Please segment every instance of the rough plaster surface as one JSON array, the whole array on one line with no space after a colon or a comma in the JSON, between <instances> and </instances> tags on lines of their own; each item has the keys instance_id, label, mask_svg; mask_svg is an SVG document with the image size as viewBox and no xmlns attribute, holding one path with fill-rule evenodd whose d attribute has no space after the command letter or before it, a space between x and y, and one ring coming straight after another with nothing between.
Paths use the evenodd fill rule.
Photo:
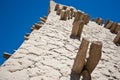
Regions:
<instances>
[{"instance_id":1,"label":"rough plaster surface","mask_svg":"<svg viewBox=\"0 0 120 80\"><path fill-rule=\"evenodd\" d=\"M0 80L70 80L70 74L74 60L81 42L81 41L74 39L70 39L70 36L72 28L72 23L74 19L63 21L59 20L61 16L56 15L55 11L53 11L55 3L51 1L51 12L48 17L47 21L43 26L42 28L38 30L34 30L29 36L29 40L25 40L18 50L0 67ZM95 23L90 21L88 24L84 26L84 31L83 29L82 37L86 37L87 38L91 41L101 41L103 44L102 53L102 57L99 63L95 69L92 74L92 80L120 80L120 47L118 47L112 42L113 38L114 40L115 34L109 33L111 32L107 29L103 28L103 26L100 26Z\"/></svg>"}]
</instances>

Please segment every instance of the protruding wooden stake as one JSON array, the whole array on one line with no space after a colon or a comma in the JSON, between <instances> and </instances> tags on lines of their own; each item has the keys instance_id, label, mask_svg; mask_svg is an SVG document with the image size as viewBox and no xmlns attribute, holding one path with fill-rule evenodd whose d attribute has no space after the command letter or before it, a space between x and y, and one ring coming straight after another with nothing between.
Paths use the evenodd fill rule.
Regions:
<instances>
[{"instance_id":1,"label":"protruding wooden stake","mask_svg":"<svg viewBox=\"0 0 120 80\"><path fill-rule=\"evenodd\" d=\"M79 48L79 50L75 59L74 64L72 70L72 71L77 73L81 73L82 70L85 64L86 53L88 48L89 42L88 40L83 38L81 44Z\"/></svg>"},{"instance_id":2,"label":"protruding wooden stake","mask_svg":"<svg viewBox=\"0 0 120 80\"><path fill-rule=\"evenodd\" d=\"M84 14L82 14L79 19L80 20L84 20Z\"/></svg>"},{"instance_id":3,"label":"protruding wooden stake","mask_svg":"<svg viewBox=\"0 0 120 80\"><path fill-rule=\"evenodd\" d=\"M82 20L80 18L82 14L83 16L83 13L79 11L77 11L76 14L75 18L73 22L73 24L77 21Z\"/></svg>"},{"instance_id":4,"label":"protruding wooden stake","mask_svg":"<svg viewBox=\"0 0 120 80\"><path fill-rule=\"evenodd\" d=\"M79 50L75 59L74 62L71 74L71 79L69 80L79 80L80 76L81 73L85 64L86 53L88 48L89 42L89 41L83 38L81 44L79 48ZM77 79L76 76L75 75L77 75Z\"/></svg>"},{"instance_id":5,"label":"protruding wooden stake","mask_svg":"<svg viewBox=\"0 0 120 80\"><path fill-rule=\"evenodd\" d=\"M24 35L24 39L27 40L30 38L26 36L25 37Z\"/></svg>"},{"instance_id":6,"label":"protruding wooden stake","mask_svg":"<svg viewBox=\"0 0 120 80\"><path fill-rule=\"evenodd\" d=\"M41 18L39 19L45 23L46 21L46 19L39 17Z\"/></svg>"},{"instance_id":7,"label":"protruding wooden stake","mask_svg":"<svg viewBox=\"0 0 120 80\"><path fill-rule=\"evenodd\" d=\"M74 17L76 17L77 13L77 12L74 11L73 16Z\"/></svg>"},{"instance_id":8,"label":"protruding wooden stake","mask_svg":"<svg viewBox=\"0 0 120 80\"><path fill-rule=\"evenodd\" d=\"M104 27L106 27L106 25L111 21L107 20L104 20L104 25L105 23Z\"/></svg>"},{"instance_id":9,"label":"protruding wooden stake","mask_svg":"<svg viewBox=\"0 0 120 80\"><path fill-rule=\"evenodd\" d=\"M42 17L46 20L47 20L47 16Z\"/></svg>"},{"instance_id":10,"label":"protruding wooden stake","mask_svg":"<svg viewBox=\"0 0 120 80\"><path fill-rule=\"evenodd\" d=\"M77 73L72 71L70 75L70 80L80 80L80 74Z\"/></svg>"},{"instance_id":11,"label":"protruding wooden stake","mask_svg":"<svg viewBox=\"0 0 120 80\"><path fill-rule=\"evenodd\" d=\"M96 24L99 20L99 18L96 18L95 20Z\"/></svg>"},{"instance_id":12,"label":"protruding wooden stake","mask_svg":"<svg viewBox=\"0 0 120 80\"><path fill-rule=\"evenodd\" d=\"M60 20L65 20L66 22L67 18L67 14L66 10L63 10L61 11Z\"/></svg>"},{"instance_id":13,"label":"protruding wooden stake","mask_svg":"<svg viewBox=\"0 0 120 80\"><path fill-rule=\"evenodd\" d=\"M83 20L85 24L89 23L90 17L88 14L85 14L79 11L77 11L75 18L73 22L73 25L76 21Z\"/></svg>"},{"instance_id":14,"label":"protruding wooden stake","mask_svg":"<svg viewBox=\"0 0 120 80\"><path fill-rule=\"evenodd\" d=\"M44 24L46 22L40 21L39 24Z\"/></svg>"},{"instance_id":15,"label":"protruding wooden stake","mask_svg":"<svg viewBox=\"0 0 120 80\"><path fill-rule=\"evenodd\" d=\"M90 16L88 14L84 14L84 20L85 24L88 24L90 19Z\"/></svg>"},{"instance_id":16,"label":"protruding wooden stake","mask_svg":"<svg viewBox=\"0 0 120 80\"><path fill-rule=\"evenodd\" d=\"M57 11L59 8L60 10L60 8L59 4L56 4L54 11Z\"/></svg>"},{"instance_id":17,"label":"protruding wooden stake","mask_svg":"<svg viewBox=\"0 0 120 80\"><path fill-rule=\"evenodd\" d=\"M24 37L25 40L28 40L29 39L29 35L31 34L27 33L26 34Z\"/></svg>"},{"instance_id":18,"label":"protruding wooden stake","mask_svg":"<svg viewBox=\"0 0 120 80\"><path fill-rule=\"evenodd\" d=\"M98 63L101 57L102 47L102 43L98 41L94 41L94 43L93 41L90 47L89 56L89 57L86 63L85 67L86 71L87 69L90 74L91 74L93 70L94 70Z\"/></svg>"},{"instance_id":19,"label":"protruding wooden stake","mask_svg":"<svg viewBox=\"0 0 120 80\"><path fill-rule=\"evenodd\" d=\"M36 24L34 25L36 30L37 30L41 28L43 24Z\"/></svg>"},{"instance_id":20,"label":"protruding wooden stake","mask_svg":"<svg viewBox=\"0 0 120 80\"><path fill-rule=\"evenodd\" d=\"M110 32L115 33L115 30L117 26L117 23L113 23L110 29Z\"/></svg>"},{"instance_id":21,"label":"protruding wooden stake","mask_svg":"<svg viewBox=\"0 0 120 80\"><path fill-rule=\"evenodd\" d=\"M82 21L78 21L79 23L79 27L78 32L76 36L79 37L80 40L83 29L84 25L84 21L80 20Z\"/></svg>"},{"instance_id":22,"label":"protruding wooden stake","mask_svg":"<svg viewBox=\"0 0 120 80\"><path fill-rule=\"evenodd\" d=\"M74 9L72 8L70 8L71 13L70 14L71 20L74 16Z\"/></svg>"},{"instance_id":23,"label":"protruding wooden stake","mask_svg":"<svg viewBox=\"0 0 120 80\"><path fill-rule=\"evenodd\" d=\"M43 25L43 23L37 24L36 22L35 25L32 26L31 31L35 30L36 28L36 30L40 29Z\"/></svg>"},{"instance_id":24,"label":"protruding wooden stake","mask_svg":"<svg viewBox=\"0 0 120 80\"><path fill-rule=\"evenodd\" d=\"M105 28L110 29L113 23L114 22L109 21L107 25L106 24Z\"/></svg>"},{"instance_id":25,"label":"protruding wooden stake","mask_svg":"<svg viewBox=\"0 0 120 80\"><path fill-rule=\"evenodd\" d=\"M118 35L114 38L113 42L118 46L120 46L120 31L116 34Z\"/></svg>"},{"instance_id":26,"label":"protruding wooden stake","mask_svg":"<svg viewBox=\"0 0 120 80\"><path fill-rule=\"evenodd\" d=\"M66 10L67 8L67 6L63 6L62 10Z\"/></svg>"},{"instance_id":27,"label":"protruding wooden stake","mask_svg":"<svg viewBox=\"0 0 120 80\"><path fill-rule=\"evenodd\" d=\"M71 38L75 39L77 35L79 28L79 22L77 21L73 24L72 31L70 37Z\"/></svg>"},{"instance_id":28,"label":"protruding wooden stake","mask_svg":"<svg viewBox=\"0 0 120 80\"><path fill-rule=\"evenodd\" d=\"M33 31L35 28L35 26L33 25L30 30Z\"/></svg>"},{"instance_id":29,"label":"protruding wooden stake","mask_svg":"<svg viewBox=\"0 0 120 80\"><path fill-rule=\"evenodd\" d=\"M31 33L26 33L25 37L26 36L29 36L30 34Z\"/></svg>"},{"instance_id":30,"label":"protruding wooden stake","mask_svg":"<svg viewBox=\"0 0 120 80\"><path fill-rule=\"evenodd\" d=\"M82 80L91 80L91 76L89 72L87 70L83 70L81 74L83 78Z\"/></svg>"},{"instance_id":31,"label":"protruding wooden stake","mask_svg":"<svg viewBox=\"0 0 120 80\"><path fill-rule=\"evenodd\" d=\"M70 10L67 10L67 16L68 20L71 19L71 14Z\"/></svg>"},{"instance_id":32,"label":"protruding wooden stake","mask_svg":"<svg viewBox=\"0 0 120 80\"><path fill-rule=\"evenodd\" d=\"M98 25L102 25L102 19L100 18L96 18L96 22Z\"/></svg>"},{"instance_id":33,"label":"protruding wooden stake","mask_svg":"<svg viewBox=\"0 0 120 80\"><path fill-rule=\"evenodd\" d=\"M57 9L56 14L56 15L60 15L61 11L61 9Z\"/></svg>"},{"instance_id":34,"label":"protruding wooden stake","mask_svg":"<svg viewBox=\"0 0 120 80\"><path fill-rule=\"evenodd\" d=\"M3 57L7 59L12 55L6 52L4 52Z\"/></svg>"},{"instance_id":35,"label":"protruding wooden stake","mask_svg":"<svg viewBox=\"0 0 120 80\"><path fill-rule=\"evenodd\" d=\"M120 30L120 24L117 24L117 26L115 30L116 35Z\"/></svg>"},{"instance_id":36,"label":"protruding wooden stake","mask_svg":"<svg viewBox=\"0 0 120 80\"><path fill-rule=\"evenodd\" d=\"M73 25L72 32L70 36L70 38L77 39L79 39L80 40L83 29L84 25L84 21L80 20L82 21L76 21Z\"/></svg>"},{"instance_id":37,"label":"protruding wooden stake","mask_svg":"<svg viewBox=\"0 0 120 80\"><path fill-rule=\"evenodd\" d=\"M99 18L98 24L101 25L103 24L103 22L102 18Z\"/></svg>"}]
</instances>

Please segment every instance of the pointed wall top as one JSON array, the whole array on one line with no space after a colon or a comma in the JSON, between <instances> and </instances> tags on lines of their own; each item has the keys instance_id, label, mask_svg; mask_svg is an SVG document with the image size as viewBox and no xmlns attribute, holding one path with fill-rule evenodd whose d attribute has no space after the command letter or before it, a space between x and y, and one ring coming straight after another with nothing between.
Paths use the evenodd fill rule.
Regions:
<instances>
[{"instance_id":1,"label":"pointed wall top","mask_svg":"<svg viewBox=\"0 0 120 80\"><path fill-rule=\"evenodd\" d=\"M54 10L56 3L55 4L54 0L50 0L49 11L49 12Z\"/></svg>"}]
</instances>

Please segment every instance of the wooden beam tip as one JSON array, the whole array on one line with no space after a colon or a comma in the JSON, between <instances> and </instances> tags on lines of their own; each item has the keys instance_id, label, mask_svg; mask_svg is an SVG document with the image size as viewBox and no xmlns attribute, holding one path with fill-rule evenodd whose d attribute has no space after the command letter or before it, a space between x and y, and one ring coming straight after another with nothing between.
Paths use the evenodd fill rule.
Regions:
<instances>
[{"instance_id":1,"label":"wooden beam tip","mask_svg":"<svg viewBox=\"0 0 120 80\"><path fill-rule=\"evenodd\" d=\"M98 45L102 45L102 42L100 41L93 41L91 42Z\"/></svg>"}]
</instances>

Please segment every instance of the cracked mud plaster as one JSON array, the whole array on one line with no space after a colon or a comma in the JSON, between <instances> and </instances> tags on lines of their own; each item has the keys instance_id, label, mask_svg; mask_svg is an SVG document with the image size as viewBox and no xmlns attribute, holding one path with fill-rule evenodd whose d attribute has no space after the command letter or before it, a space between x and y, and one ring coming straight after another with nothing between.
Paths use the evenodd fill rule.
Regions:
<instances>
[{"instance_id":1,"label":"cracked mud plaster","mask_svg":"<svg viewBox=\"0 0 120 80\"><path fill-rule=\"evenodd\" d=\"M54 11L55 3L51 1L51 12L48 16L48 18L45 24L39 30L35 30L30 34L29 39L30 40L25 40L18 50L0 67L0 80L70 80L70 75L75 56L76 56L78 49L80 45L81 41L74 39L70 39L71 29L72 31L72 25L74 18L66 21L62 21L60 20L60 16L56 15L56 12ZM119 80L120 78L120 52L120 47L118 47L112 42L113 38L114 40L115 34L110 33L107 29L103 28L103 26L98 25L94 22L90 21L87 25L85 25L83 30L82 37L86 37L91 41L95 41L97 40L102 42L103 46L102 57L98 65L95 69L92 74L92 80Z\"/></svg>"}]
</instances>

